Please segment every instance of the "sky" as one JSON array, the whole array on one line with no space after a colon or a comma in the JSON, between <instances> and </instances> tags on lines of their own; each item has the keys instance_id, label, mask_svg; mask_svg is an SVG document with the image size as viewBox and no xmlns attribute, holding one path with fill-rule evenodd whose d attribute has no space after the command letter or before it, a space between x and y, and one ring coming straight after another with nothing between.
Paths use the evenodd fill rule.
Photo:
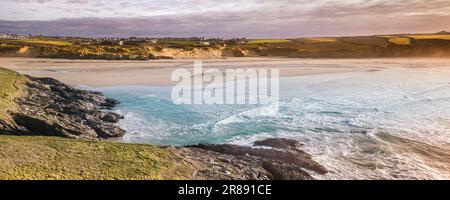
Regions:
<instances>
[{"instance_id":1,"label":"sky","mask_svg":"<svg viewBox=\"0 0 450 200\"><path fill-rule=\"evenodd\" d=\"M445 30L450 30L450 0L219 0L70 0L0 0L0 33L41 34L46 35L61 36L104 37L127 37L131 36L146 37L217 37L232 38L236 37L257 38L287 38L317 36L347 36L404 33L430 33Z\"/></svg>"}]
</instances>

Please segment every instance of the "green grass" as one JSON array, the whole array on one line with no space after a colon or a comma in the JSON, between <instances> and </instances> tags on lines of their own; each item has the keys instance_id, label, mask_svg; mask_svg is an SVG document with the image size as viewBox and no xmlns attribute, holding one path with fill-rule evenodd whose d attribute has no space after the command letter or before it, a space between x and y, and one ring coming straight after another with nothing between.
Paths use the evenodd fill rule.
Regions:
<instances>
[{"instance_id":1,"label":"green grass","mask_svg":"<svg viewBox=\"0 0 450 200\"><path fill-rule=\"evenodd\" d=\"M9 116L7 115L7 111L15 108L15 106L14 99L22 95L25 81L26 81L26 78L22 75L13 71L7 69L1 68L0 69L0 119L7 120L9 119Z\"/></svg>"},{"instance_id":2,"label":"green grass","mask_svg":"<svg viewBox=\"0 0 450 200\"><path fill-rule=\"evenodd\" d=\"M450 35L430 34L412 34L410 35L402 35L396 36L398 35L393 35L381 36L382 38L386 38L390 41L389 42L399 45L411 45L411 41L412 39L419 40L428 40L432 39L445 40L450 40Z\"/></svg>"},{"instance_id":3,"label":"green grass","mask_svg":"<svg viewBox=\"0 0 450 200\"><path fill-rule=\"evenodd\" d=\"M51 180L63 180L67 179L84 180L105 180L125 179L127 180L178 179L185 179L189 178L193 171L191 165L186 164L182 159L172 154L166 149L149 145L133 144L128 144L109 142L86 141L54 137L36 136L0 136L0 179Z\"/></svg>"},{"instance_id":4,"label":"green grass","mask_svg":"<svg viewBox=\"0 0 450 200\"><path fill-rule=\"evenodd\" d=\"M281 43L292 42L291 40L283 39L253 39L255 40L250 40L249 39L248 44L254 44L271 43Z\"/></svg>"},{"instance_id":5,"label":"green grass","mask_svg":"<svg viewBox=\"0 0 450 200\"><path fill-rule=\"evenodd\" d=\"M67 41L59 40L25 40L20 42L32 44L37 44L52 45L65 46L69 46L73 44L73 43Z\"/></svg>"}]
</instances>

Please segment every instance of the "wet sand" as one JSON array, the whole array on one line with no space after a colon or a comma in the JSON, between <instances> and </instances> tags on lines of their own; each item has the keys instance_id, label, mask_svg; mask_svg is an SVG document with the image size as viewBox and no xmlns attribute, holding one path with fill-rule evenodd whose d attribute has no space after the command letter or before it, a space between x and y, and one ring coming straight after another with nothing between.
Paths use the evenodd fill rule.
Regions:
<instances>
[{"instance_id":1,"label":"wet sand","mask_svg":"<svg viewBox=\"0 0 450 200\"><path fill-rule=\"evenodd\" d=\"M143 61L117 61L95 60L79 60L32 58L0 58L0 66L15 70L22 73L37 77L51 77L72 85L84 85L96 87L120 85L170 85L175 83L170 80L171 75L174 70L180 68L185 68L192 72L194 60L190 59L157 60ZM280 69L280 76L284 77L289 76L300 76L317 74L336 73L360 71L374 71L382 69L383 64L389 64L390 67L398 66L419 67L426 66L422 63L433 63L436 65L442 65L449 63L450 59L305 59L283 58L228 58L224 59L203 60L203 66L204 70L215 68L221 70L232 68L275 68Z\"/></svg>"}]
</instances>

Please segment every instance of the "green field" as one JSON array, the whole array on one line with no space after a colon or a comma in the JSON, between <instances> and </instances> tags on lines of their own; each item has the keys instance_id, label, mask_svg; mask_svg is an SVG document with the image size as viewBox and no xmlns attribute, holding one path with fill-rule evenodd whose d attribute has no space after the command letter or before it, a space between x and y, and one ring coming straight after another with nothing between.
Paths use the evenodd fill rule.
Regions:
<instances>
[{"instance_id":1,"label":"green field","mask_svg":"<svg viewBox=\"0 0 450 200\"><path fill-rule=\"evenodd\" d=\"M442 35L440 34L413 34L409 35L392 35L380 36L389 40L389 42L399 45L411 45L412 40L450 40L450 35L445 35L447 34Z\"/></svg>"},{"instance_id":2,"label":"green field","mask_svg":"<svg viewBox=\"0 0 450 200\"><path fill-rule=\"evenodd\" d=\"M32 44L36 44L51 45L68 46L72 45L74 44L68 41L60 40L23 40L25 41L20 41L22 42Z\"/></svg>"},{"instance_id":3,"label":"green field","mask_svg":"<svg viewBox=\"0 0 450 200\"><path fill-rule=\"evenodd\" d=\"M389 41L389 42L399 45L411 45L411 39L406 37L392 37L388 39Z\"/></svg>"},{"instance_id":4,"label":"green field","mask_svg":"<svg viewBox=\"0 0 450 200\"><path fill-rule=\"evenodd\" d=\"M123 179L129 180L178 179L185 179L193 173L193 168L178 157L169 152L167 149L148 145L132 144L125 144L110 142L83 141L79 140L54 137L36 136L10 136L0 135L0 179L23 179L28 180L43 179L58 180L73 179L77 180L84 179L106 180Z\"/></svg>"},{"instance_id":5,"label":"green field","mask_svg":"<svg viewBox=\"0 0 450 200\"><path fill-rule=\"evenodd\" d=\"M419 40L433 39L450 40L450 35L447 35L431 34L429 35L404 35L405 37L409 37Z\"/></svg>"},{"instance_id":6,"label":"green field","mask_svg":"<svg viewBox=\"0 0 450 200\"><path fill-rule=\"evenodd\" d=\"M285 39L252 39L254 40L250 40L249 39L248 44L255 44L272 43L281 43L292 42L291 40Z\"/></svg>"}]
</instances>

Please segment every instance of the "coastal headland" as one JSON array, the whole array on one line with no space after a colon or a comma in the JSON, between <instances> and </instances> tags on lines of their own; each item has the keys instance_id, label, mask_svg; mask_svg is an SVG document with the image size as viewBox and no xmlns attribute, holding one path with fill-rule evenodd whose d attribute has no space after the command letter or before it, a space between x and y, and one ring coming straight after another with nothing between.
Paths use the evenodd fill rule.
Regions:
<instances>
[{"instance_id":1,"label":"coastal headland","mask_svg":"<svg viewBox=\"0 0 450 200\"><path fill-rule=\"evenodd\" d=\"M0 101L0 145L2 149L0 179L7 179L254 179L258 180L277 179L313 179L309 171L321 174L326 173L326 169L312 159L311 155L299 149L296 141L284 139L270 139L254 143L255 147L248 147L233 145L214 145L202 144L186 147L164 147L139 144L123 144L106 140L123 136L126 132L114 124L123 116L107 111L121 102L107 98L101 92L93 92L77 89L51 78L37 78L21 74L0 67Z\"/></svg>"}]
</instances>

